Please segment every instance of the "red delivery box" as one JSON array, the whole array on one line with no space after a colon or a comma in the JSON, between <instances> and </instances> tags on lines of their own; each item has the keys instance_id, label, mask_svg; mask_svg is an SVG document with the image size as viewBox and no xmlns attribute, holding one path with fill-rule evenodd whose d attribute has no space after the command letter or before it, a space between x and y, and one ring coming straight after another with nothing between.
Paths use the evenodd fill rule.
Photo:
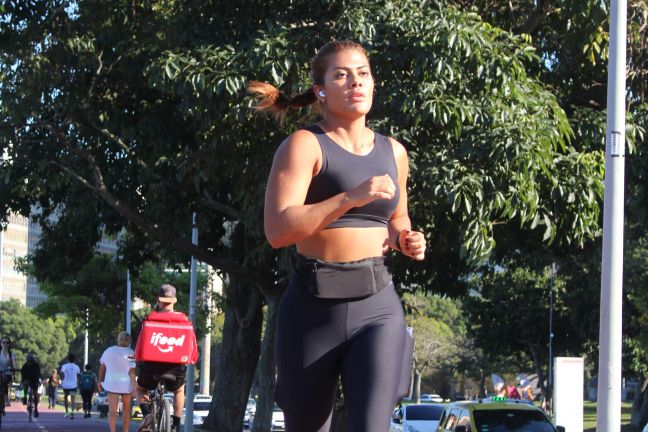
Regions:
<instances>
[{"instance_id":1,"label":"red delivery box","mask_svg":"<svg viewBox=\"0 0 648 432\"><path fill-rule=\"evenodd\" d=\"M139 361L145 361L169 363L194 364L197 360L198 352L195 334L191 323L184 314L179 313L172 318L169 313L152 313L143 323L135 351L135 358ZM155 318L165 319L159 321Z\"/></svg>"}]
</instances>

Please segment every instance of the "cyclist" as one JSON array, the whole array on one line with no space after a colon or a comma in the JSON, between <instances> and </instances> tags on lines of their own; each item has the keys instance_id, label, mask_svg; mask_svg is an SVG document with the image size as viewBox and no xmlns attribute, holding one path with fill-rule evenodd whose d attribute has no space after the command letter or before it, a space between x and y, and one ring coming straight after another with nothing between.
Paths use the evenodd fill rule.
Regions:
<instances>
[{"instance_id":1,"label":"cyclist","mask_svg":"<svg viewBox=\"0 0 648 432\"><path fill-rule=\"evenodd\" d=\"M174 431L179 431L180 425L180 417L185 401L184 388L186 377L186 363L195 363L198 353L191 321L182 313L174 310L174 305L177 301L175 287L166 283L159 288L154 312L146 317L145 322L161 322L177 324L190 328L188 338L186 334L182 340L188 342L182 346L173 346L184 354L185 362L178 362L176 357L167 362L164 353L160 358L160 353L168 352L161 350L156 353L158 361L151 361L149 355L145 352L151 343L148 335L144 336L145 332L141 330L136 347L136 359L139 363L139 373L137 379L136 395L143 417L148 416L150 409L148 391L153 389L158 385L154 377L166 374L175 376L175 381L166 383L166 389L174 394L173 413L172 419ZM156 346L163 342L159 339L154 342ZM164 337L164 341L172 339Z\"/></svg>"},{"instance_id":2,"label":"cyclist","mask_svg":"<svg viewBox=\"0 0 648 432\"><path fill-rule=\"evenodd\" d=\"M34 417L39 417L38 405L39 401L39 394L38 389L41 382L41 372L40 367L33 352L29 352L27 356L26 360L21 369L21 373L23 389L23 397L22 401L23 405L27 405L27 399L30 387L32 389L34 408Z\"/></svg>"},{"instance_id":3,"label":"cyclist","mask_svg":"<svg viewBox=\"0 0 648 432\"><path fill-rule=\"evenodd\" d=\"M0 341L1 348L0 353L0 411L2 415L5 415L5 406L9 404L8 389L12 382L12 372L17 369L17 364L11 350L11 341L9 337L3 336Z\"/></svg>"}]
</instances>

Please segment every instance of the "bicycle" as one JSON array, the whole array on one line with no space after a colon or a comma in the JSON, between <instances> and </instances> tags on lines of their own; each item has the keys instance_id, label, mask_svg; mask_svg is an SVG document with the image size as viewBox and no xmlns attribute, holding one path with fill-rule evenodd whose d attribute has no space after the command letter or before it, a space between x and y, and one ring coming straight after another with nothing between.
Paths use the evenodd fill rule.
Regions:
<instances>
[{"instance_id":1,"label":"bicycle","mask_svg":"<svg viewBox=\"0 0 648 432\"><path fill-rule=\"evenodd\" d=\"M6 398L9 398L8 387L6 383L6 379L5 372L0 372L0 430L2 425L2 419L5 415L5 402Z\"/></svg>"},{"instance_id":2,"label":"bicycle","mask_svg":"<svg viewBox=\"0 0 648 432\"><path fill-rule=\"evenodd\" d=\"M29 423L33 421L34 405L34 398L33 389L29 383L27 383L27 407Z\"/></svg>"},{"instance_id":3,"label":"bicycle","mask_svg":"<svg viewBox=\"0 0 648 432\"><path fill-rule=\"evenodd\" d=\"M144 424L144 419L142 426L138 430L142 432L146 431L155 432L172 432L171 407L171 403L168 399L164 398L166 382L175 382L176 376L169 374L162 375L154 375L153 377L157 384L156 388L148 391L150 407L150 412L148 416L151 419Z\"/></svg>"}]
</instances>

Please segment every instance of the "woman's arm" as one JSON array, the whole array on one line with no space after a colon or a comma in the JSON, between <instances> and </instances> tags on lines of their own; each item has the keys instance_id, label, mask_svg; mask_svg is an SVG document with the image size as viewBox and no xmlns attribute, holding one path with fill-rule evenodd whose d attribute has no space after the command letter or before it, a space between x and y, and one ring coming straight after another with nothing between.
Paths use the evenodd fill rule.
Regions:
<instances>
[{"instance_id":1,"label":"woman's arm","mask_svg":"<svg viewBox=\"0 0 648 432\"><path fill-rule=\"evenodd\" d=\"M391 138L393 148L398 170L398 180L400 192L400 197L399 202L388 224L388 231L389 233L388 244L391 248L399 251L405 255L417 260L424 259L426 244L424 236L421 232L416 231L412 231L408 210L408 204L407 181L409 173L408 157L405 149L402 144Z\"/></svg>"},{"instance_id":2,"label":"woman's arm","mask_svg":"<svg viewBox=\"0 0 648 432\"><path fill-rule=\"evenodd\" d=\"M105 363L101 363L99 369L98 374L98 378L99 382L103 382L105 379L106 368Z\"/></svg>"},{"instance_id":3,"label":"woman's arm","mask_svg":"<svg viewBox=\"0 0 648 432\"><path fill-rule=\"evenodd\" d=\"M301 130L291 135L277 150L267 184L264 211L264 231L269 242L273 248L285 247L303 240L318 232L351 208L361 206L377 199L391 199L396 191L390 176L378 176L368 179L353 190L341 193L319 203L304 205L311 180L321 165L321 151L315 135L307 131Z\"/></svg>"}]
</instances>

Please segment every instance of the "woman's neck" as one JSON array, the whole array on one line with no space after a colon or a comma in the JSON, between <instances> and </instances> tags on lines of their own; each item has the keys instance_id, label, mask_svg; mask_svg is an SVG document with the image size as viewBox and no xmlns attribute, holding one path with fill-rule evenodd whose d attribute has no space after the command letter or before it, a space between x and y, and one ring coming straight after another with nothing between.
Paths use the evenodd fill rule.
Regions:
<instances>
[{"instance_id":1,"label":"woman's neck","mask_svg":"<svg viewBox=\"0 0 648 432\"><path fill-rule=\"evenodd\" d=\"M358 153L362 153L364 148L371 145L373 141L372 137L368 136L365 120L365 116L352 120L334 116L330 116L320 123L325 130L338 139L334 140L349 150Z\"/></svg>"}]
</instances>

